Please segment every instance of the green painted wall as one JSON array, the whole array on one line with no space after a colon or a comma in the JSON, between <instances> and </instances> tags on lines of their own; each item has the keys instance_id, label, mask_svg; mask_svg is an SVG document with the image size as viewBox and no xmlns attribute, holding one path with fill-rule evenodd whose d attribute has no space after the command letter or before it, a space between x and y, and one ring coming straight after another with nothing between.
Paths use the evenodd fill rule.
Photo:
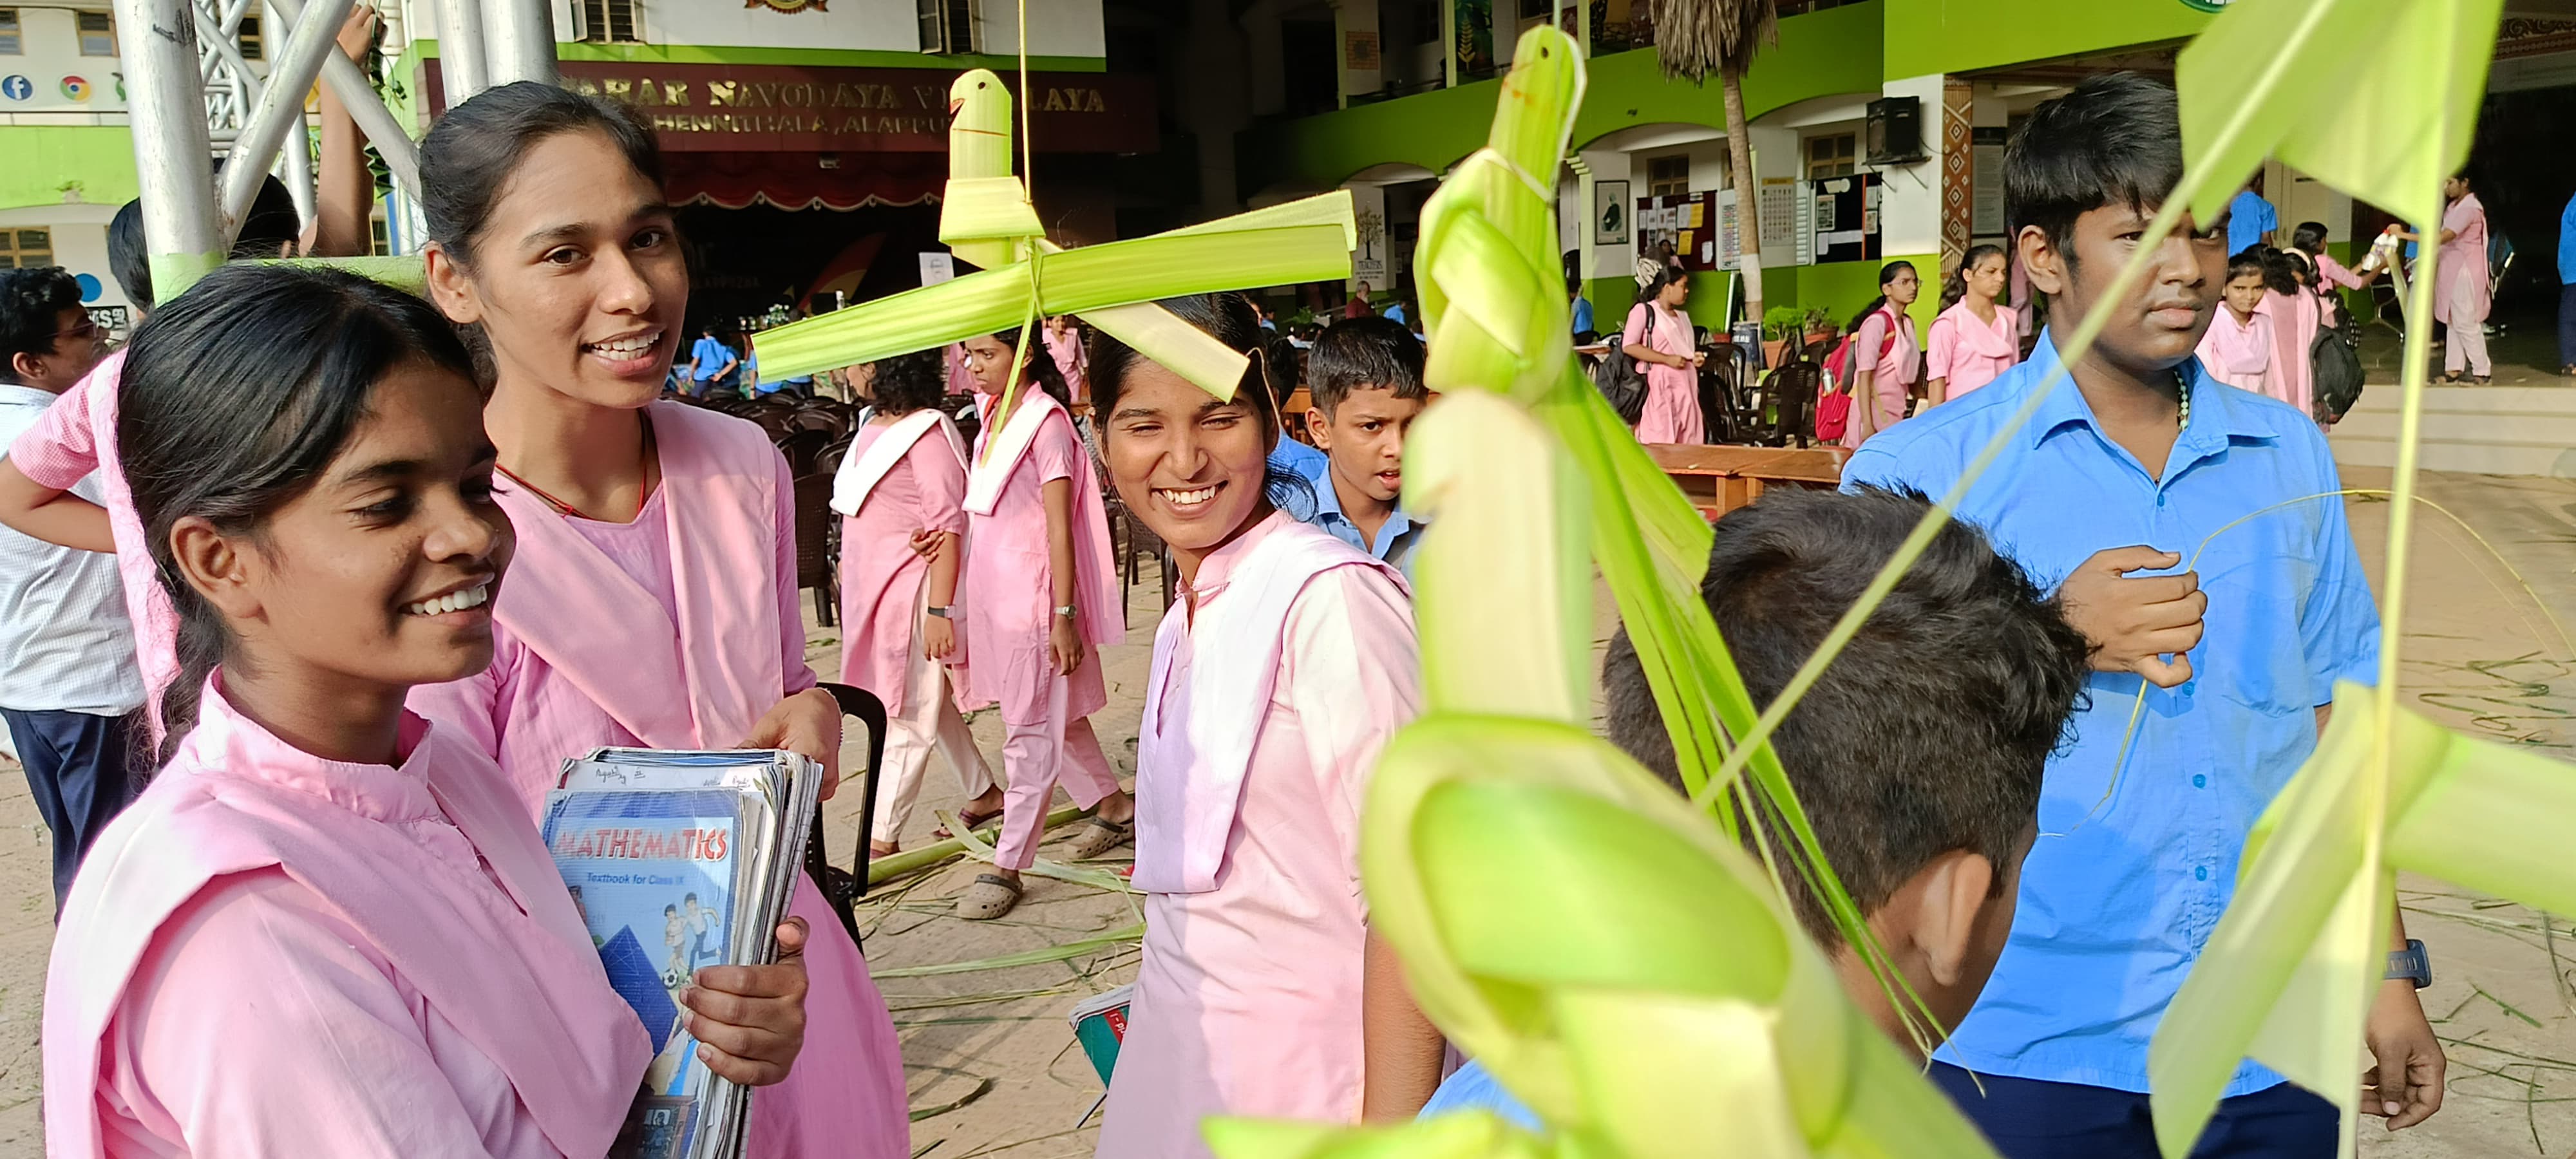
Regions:
<instances>
[{"instance_id":1,"label":"green painted wall","mask_svg":"<svg viewBox=\"0 0 2576 1159\"><path fill-rule=\"evenodd\" d=\"M0 126L0 155L9 161L0 167L0 209L62 203L65 199L65 183L79 182L82 202L118 206L140 195L131 135L125 126Z\"/></svg>"},{"instance_id":2,"label":"green painted wall","mask_svg":"<svg viewBox=\"0 0 2576 1159\"><path fill-rule=\"evenodd\" d=\"M1766 311L1783 306L1825 307L1837 325L1845 324L1877 295L1877 274L1883 262L1851 262L1767 268L1763 274ZM1693 273L1685 311L1698 325L1719 327L1735 275L1730 271ZM1636 282L1627 276L1588 280L1584 296L1594 304L1596 325L1605 332L1622 325L1635 300ZM1927 278L1925 291L1907 313L1915 319L1920 334L1939 313L1936 280ZM1918 273L1939 270L1938 255L1900 255L1896 260L1912 261Z\"/></svg>"},{"instance_id":3,"label":"green painted wall","mask_svg":"<svg viewBox=\"0 0 2576 1159\"><path fill-rule=\"evenodd\" d=\"M1794 303L1802 308L1824 306L1837 324L1846 324L1878 294L1877 277L1884 262L1848 262L1822 264L1801 268L1795 286L1797 293ZM1886 260L1910 260L1924 283L1924 290L1907 312L1916 322L1919 334L1938 314L1939 259L1937 255L1897 255Z\"/></svg>"},{"instance_id":4,"label":"green painted wall","mask_svg":"<svg viewBox=\"0 0 2576 1159\"><path fill-rule=\"evenodd\" d=\"M2213 17L2176 0L1880 0L1884 7L1884 79L1895 79L2062 58L2188 38L2205 28Z\"/></svg>"},{"instance_id":5,"label":"green painted wall","mask_svg":"<svg viewBox=\"0 0 2576 1159\"><path fill-rule=\"evenodd\" d=\"M1390 162L1410 163L1440 173L1484 144L1501 83L1485 81L1313 116L1259 125L1248 134L1260 147L1242 150L1246 188L1255 191L1285 180L1328 189L1364 168ZM1747 119L1817 96L1880 92L1881 16L1885 0L1869 1L1780 20L1780 42L1759 54L1744 83ZM1578 147L1614 130L1640 124L1679 123L1724 127L1722 87L1712 78L1705 86L1663 79L1652 50L1634 50L1589 61L1588 89L1571 140Z\"/></svg>"}]
</instances>

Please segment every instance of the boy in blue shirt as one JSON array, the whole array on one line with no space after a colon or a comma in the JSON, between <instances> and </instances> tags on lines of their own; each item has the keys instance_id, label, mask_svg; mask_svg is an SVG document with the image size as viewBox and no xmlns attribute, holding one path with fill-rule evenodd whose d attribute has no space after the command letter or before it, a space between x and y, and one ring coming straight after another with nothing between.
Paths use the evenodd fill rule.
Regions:
<instances>
[{"instance_id":1,"label":"boy in blue shirt","mask_svg":"<svg viewBox=\"0 0 2576 1159\"><path fill-rule=\"evenodd\" d=\"M2013 920L2018 870L2033 842L2044 767L2070 719L2085 677L2087 644L2027 577L1969 525L1949 524L1784 722L1772 742L1813 824L1817 840L1898 970L1943 1027L1955 1025L1982 990ZM1701 590L1754 700L1767 703L1777 694L1925 513L1923 497L1875 491L1852 495L1776 489L1720 520ZM1614 639L1602 669L1607 738L1680 790L1670 739L1633 645L1624 632ZM1821 902L1792 874L1788 899L1803 929L1831 954L1846 992L1875 1026L1909 1053L1914 1044L1872 973L1843 942ZM1444 1081L1422 1114L1482 1107L1534 1128L1530 1114L1473 1062Z\"/></svg>"},{"instance_id":2,"label":"boy in blue shirt","mask_svg":"<svg viewBox=\"0 0 2576 1159\"><path fill-rule=\"evenodd\" d=\"M722 386L738 365L734 351L719 339L713 325L701 327L701 336L693 346L688 367L688 381L693 395L702 397L709 392L711 382Z\"/></svg>"},{"instance_id":3,"label":"boy in blue shirt","mask_svg":"<svg viewBox=\"0 0 2576 1159\"><path fill-rule=\"evenodd\" d=\"M1426 526L1403 511L1400 498L1404 436L1429 399L1421 376L1426 356L1421 341L1390 315L1346 320L1326 329L1306 359L1311 402L1306 428L1323 458L1305 473L1314 490L1313 509L1291 512L1347 543L1404 570Z\"/></svg>"},{"instance_id":4,"label":"boy in blue shirt","mask_svg":"<svg viewBox=\"0 0 2576 1159\"><path fill-rule=\"evenodd\" d=\"M2007 1158L2155 1156L2147 1103L2149 1039L2229 902L2249 827L2314 748L2337 679L2376 682L2378 618L2338 497L2296 502L2340 487L2330 452L2312 420L2282 403L2217 383L2192 356L2218 300L2228 257L2228 222L2191 224L2161 243L2147 278L2122 301L2101 297L2184 168L2174 94L2163 85L2126 74L2092 79L2032 113L2008 146L2004 174L2007 215L2022 266L2059 320L2112 311L2100 338L2009 441L1957 510L2049 590L2093 646L2088 705L2076 715L2073 742L2050 762L2016 924L1985 996L1938 1054L1932 1071ZM1900 487L1940 496L2061 365L2055 334L2044 330L2030 359L1972 395L1881 432L1845 466L1845 487ZM2330 1156L2337 1150L2334 1106L2246 1062L2193 1156ZM2365 1076L2362 1107L2402 1129L2440 1107L2444 1061L2409 981L2390 980L2377 993L2365 1036L2378 1065ZM2146 711L2124 756L2125 725L2143 689Z\"/></svg>"}]
</instances>

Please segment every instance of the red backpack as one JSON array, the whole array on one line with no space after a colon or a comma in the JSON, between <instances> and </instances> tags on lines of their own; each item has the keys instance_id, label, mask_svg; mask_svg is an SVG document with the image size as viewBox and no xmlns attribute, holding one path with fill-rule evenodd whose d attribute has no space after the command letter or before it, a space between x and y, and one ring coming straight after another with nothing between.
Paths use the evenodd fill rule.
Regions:
<instances>
[{"instance_id":1,"label":"red backpack","mask_svg":"<svg viewBox=\"0 0 2576 1159\"><path fill-rule=\"evenodd\" d=\"M1839 441L1847 431L1854 396L1849 392L1851 351L1859 336L1857 330L1844 337L1827 355L1824 362L1825 375L1821 384L1815 414L1815 435L1821 441ZM1873 365L1883 361L1897 340L1897 327L1903 323L1892 308L1883 307L1876 312L1887 317L1888 323Z\"/></svg>"}]
</instances>

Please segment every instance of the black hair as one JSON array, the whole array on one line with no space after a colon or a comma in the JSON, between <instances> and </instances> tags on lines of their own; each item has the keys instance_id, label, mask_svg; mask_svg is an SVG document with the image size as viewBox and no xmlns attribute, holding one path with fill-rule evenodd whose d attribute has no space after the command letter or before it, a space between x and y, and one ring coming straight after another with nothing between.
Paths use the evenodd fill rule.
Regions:
<instances>
[{"instance_id":1,"label":"black hair","mask_svg":"<svg viewBox=\"0 0 2576 1159\"><path fill-rule=\"evenodd\" d=\"M230 253L234 258L271 259L286 255L287 248L300 242L304 228L290 191L273 174L264 177L249 213L245 217ZM144 221L142 201L139 197L124 204L110 222L107 241L110 272L131 302L148 311L157 301L150 269L150 249ZM220 176L223 161L214 164L214 173Z\"/></svg>"},{"instance_id":2,"label":"black hair","mask_svg":"<svg viewBox=\"0 0 2576 1159\"><path fill-rule=\"evenodd\" d=\"M944 347L881 359L874 363L871 381L878 413L891 416L905 415L919 410L941 407L946 397L947 377Z\"/></svg>"},{"instance_id":3,"label":"black hair","mask_svg":"<svg viewBox=\"0 0 2576 1159\"><path fill-rule=\"evenodd\" d=\"M1771 739L1826 857L1864 915L1875 910L1935 856L1963 848L1993 861L2000 890L2018 841L2034 824L2044 769L2080 702L2090 646L2032 581L1969 523L1950 521L1791 712ZM1930 504L1921 494L1865 489L1855 494L1775 489L1719 520L1701 591L1754 701L1772 701L1925 514ZM1625 630L1615 636L1603 666L1608 738L1678 789L1671 739ZM1800 922L1821 945L1839 944L1831 917L1800 876L1784 880ZM1766 814L1763 831L1776 850L1785 832Z\"/></svg>"},{"instance_id":4,"label":"black hair","mask_svg":"<svg viewBox=\"0 0 2576 1159\"><path fill-rule=\"evenodd\" d=\"M2270 248L2258 243L2231 255L2224 280L2229 283L2250 273L2268 275L2266 250Z\"/></svg>"},{"instance_id":5,"label":"black hair","mask_svg":"<svg viewBox=\"0 0 2576 1159\"><path fill-rule=\"evenodd\" d=\"M460 261L470 264L475 244L523 156L534 145L561 134L593 130L606 136L636 173L660 190L665 182L662 159L652 133L627 106L539 82L521 81L486 90L445 112L420 143L422 202L428 236Z\"/></svg>"},{"instance_id":6,"label":"black hair","mask_svg":"<svg viewBox=\"0 0 2576 1159\"><path fill-rule=\"evenodd\" d=\"M1865 322L1889 302L1884 290L1894 279L1900 271L1911 271L1915 269L1910 261L1898 260L1884 264L1878 274L1877 284L1881 291L1870 303L1854 316L1846 328L1846 333L1857 334Z\"/></svg>"},{"instance_id":7,"label":"black hair","mask_svg":"<svg viewBox=\"0 0 2576 1159\"><path fill-rule=\"evenodd\" d=\"M1389 389L1397 399L1420 400L1428 395L1421 377L1426 357L1423 343L1403 324L1380 316L1345 320L1327 328L1308 353L1307 378L1313 406L1330 418L1354 389Z\"/></svg>"},{"instance_id":8,"label":"black hair","mask_svg":"<svg viewBox=\"0 0 2576 1159\"><path fill-rule=\"evenodd\" d=\"M2040 104L2012 135L2006 148L2004 174L2006 218L2011 235L2036 226L2070 268L2077 262L2072 240L2076 220L2086 212L2121 203L2144 215L2162 202L2184 172L2176 95L2168 85L2123 71L2089 78L2065 95Z\"/></svg>"},{"instance_id":9,"label":"black hair","mask_svg":"<svg viewBox=\"0 0 2576 1159\"><path fill-rule=\"evenodd\" d=\"M1940 309L1945 311L1965 298L1967 274L1987 257L2006 257L2003 246L1990 243L1976 245L1967 250L1958 266L1945 281L1940 300Z\"/></svg>"},{"instance_id":10,"label":"black hair","mask_svg":"<svg viewBox=\"0 0 2576 1159\"><path fill-rule=\"evenodd\" d=\"M2328 227L2321 222L2303 221L2295 227L2291 236L2291 248L2304 252L2312 257L2320 254L2328 233Z\"/></svg>"},{"instance_id":11,"label":"black hair","mask_svg":"<svg viewBox=\"0 0 2576 1159\"><path fill-rule=\"evenodd\" d=\"M1689 276L1687 272L1669 263L1662 263L1641 290L1636 300L1641 303L1651 302L1667 287L1676 283L1686 283Z\"/></svg>"},{"instance_id":12,"label":"black hair","mask_svg":"<svg viewBox=\"0 0 2576 1159\"><path fill-rule=\"evenodd\" d=\"M43 357L55 353L61 325L61 312L81 306L80 286L75 278L62 267L0 269L0 382L19 382L13 361L20 353Z\"/></svg>"},{"instance_id":13,"label":"black hair","mask_svg":"<svg viewBox=\"0 0 2576 1159\"><path fill-rule=\"evenodd\" d=\"M178 673L162 694L165 761L195 722L203 683L231 646L223 618L180 573L169 541L173 526L184 517L202 518L226 535L253 534L271 513L315 484L365 416L374 385L398 365L419 360L470 378L472 361L451 326L424 300L358 276L324 268L230 264L212 272L138 326L122 375L116 436L125 473L158 577L176 610Z\"/></svg>"},{"instance_id":14,"label":"black hair","mask_svg":"<svg viewBox=\"0 0 2576 1159\"><path fill-rule=\"evenodd\" d=\"M1280 416L1280 400L1293 389L1294 371L1267 346L1249 297L1232 292L1194 295L1163 300L1156 304L1231 349L1252 355L1242 380L1236 385L1235 398L1253 408L1263 429L1265 452L1275 451L1284 434ZM1115 423L1111 420L1132 372L1152 360L1106 331L1092 330L1090 355L1093 414L1104 452ZM1272 466L1265 472L1264 491L1274 505L1283 505L1300 496L1312 496L1312 486L1305 479Z\"/></svg>"},{"instance_id":15,"label":"black hair","mask_svg":"<svg viewBox=\"0 0 2576 1159\"><path fill-rule=\"evenodd\" d=\"M2305 286L2301 271L2306 257L2296 251L2259 245L2253 248L2259 255L2267 286L2271 291L2286 295L2295 295Z\"/></svg>"},{"instance_id":16,"label":"black hair","mask_svg":"<svg viewBox=\"0 0 2576 1159\"><path fill-rule=\"evenodd\" d=\"M1042 342L1033 341L1030 345L1024 373L1026 380L1034 382L1059 403L1069 409L1073 402L1070 390L1051 354ZM1015 328L995 333L991 336L994 341L1017 353L1023 332Z\"/></svg>"},{"instance_id":17,"label":"black hair","mask_svg":"<svg viewBox=\"0 0 2576 1159\"><path fill-rule=\"evenodd\" d=\"M1262 359L1266 368L1265 375L1274 408L1283 415L1288 399L1305 379L1311 348L1302 351L1284 337L1270 336L1266 331L1260 345ZM1368 319L1384 320L1382 315L1364 315Z\"/></svg>"}]
</instances>

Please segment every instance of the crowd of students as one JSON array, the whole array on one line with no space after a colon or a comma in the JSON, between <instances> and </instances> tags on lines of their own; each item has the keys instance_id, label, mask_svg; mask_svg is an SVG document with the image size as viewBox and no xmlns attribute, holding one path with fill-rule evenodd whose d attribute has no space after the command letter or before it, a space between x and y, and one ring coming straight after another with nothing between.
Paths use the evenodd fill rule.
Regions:
<instances>
[{"instance_id":1,"label":"crowd of students","mask_svg":"<svg viewBox=\"0 0 2576 1159\"><path fill-rule=\"evenodd\" d=\"M0 630L65 640L56 652L13 648L0 679L12 729L92 754L38 771L66 882L43 1027L48 1146L73 1155L600 1155L632 1101L647 1049L554 874L533 819L561 759L599 745L790 748L837 768L840 712L805 663L786 469L754 424L659 397L682 344L689 280L652 135L619 107L541 84L513 84L448 110L423 143L429 300L330 271L233 265L149 314L127 351L103 361L57 270L0 272L0 418L22 425L0 474L0 594L65 594L49 611L0 599ZM1925 511L2058 369L2063 382L1775 738L1823 845L1905 979L1952 1034L1929 1061L1932 1074L2010 1159L2148 1155L2147 1039L2230 899L2238 854L2257 815L2315 745L2337 680L2375 678L2378 618L2338 500L2334 463L2310 415L2218 377L2258 355L2272 265L2232 263L2220 230L2189 228L2160 243L2148 278L2117 301L2103 292L2182 167L2173 92L2114 75L2039 107L2016 133L2003 165L2013 246L1968 254L1918 360L1908 313L1920 276L1900 262L1855 327L1856 444L1839 494L1777 494L1720 521L1702 590L1755 696L1775 695ZM1400 322L1353 316L1305 351L1307 465L1282 466L1295 365L1246 298L1229 293L1163 303L1249 363L1225 401L1109 336L995 334L871 368L872 413L836 477L848 622L840 675L886 701L890 728L872 843L899 846L933 751L959 776L967 823L1002 816L994 865L956 899L960 917L995 918L1016 904L1058 782L1092 814L1067 857L1133 844L1148 930L1098 1153L1118 1159L1206 1155L1198 1123L1215 1113L1347 1122L1513 1103L1472 1061L1456 1070L1370 926L1356 859L1358 813L1378 749L1422 707L1406 561L1429 525L1403 508L1402 443L1427 402L1422 345ZM756 1085L747 1155L909 1156L902 1058L866 964L808 881L777 932L777 965L699 969L682 1001L711 1066ZM1103 504L1107 494L1169 550L1179 595L1155 631L1132 791L1120 784L1089 719L1106 704L1099 650L1126 632ZM2337 1148L2333 1106L2247 1063L2196 1156L2323 1156ZM2366 1108L2408 1127L2440 1108L2444 1060L2408 980L2390 980L2371 1007ZM1611 738L1669 777L1670 742L1624 636L1602 670ZM2023 362L2007 263L2059 319L2109 311L2095 347L2069 365L2045 329ZM1632 313L1626 340L1653 371L1687 372L1666 282ZM997 781L959 712L997 705L1005 733ZM1902 1043L1897 1017L1865 970L1846 969L1853 998ZM962 377L982 420L971 449L942 402ZM130 674L85 690L48 677L65 666ZM89 738L145 699L136 740ZM1833 945L1818 902L1792 883L1801 923ZM2124 748L2128 704L2154 710ZM1931 407L1903 417L1918 374Z\"/></svg>"}]
</instances>

